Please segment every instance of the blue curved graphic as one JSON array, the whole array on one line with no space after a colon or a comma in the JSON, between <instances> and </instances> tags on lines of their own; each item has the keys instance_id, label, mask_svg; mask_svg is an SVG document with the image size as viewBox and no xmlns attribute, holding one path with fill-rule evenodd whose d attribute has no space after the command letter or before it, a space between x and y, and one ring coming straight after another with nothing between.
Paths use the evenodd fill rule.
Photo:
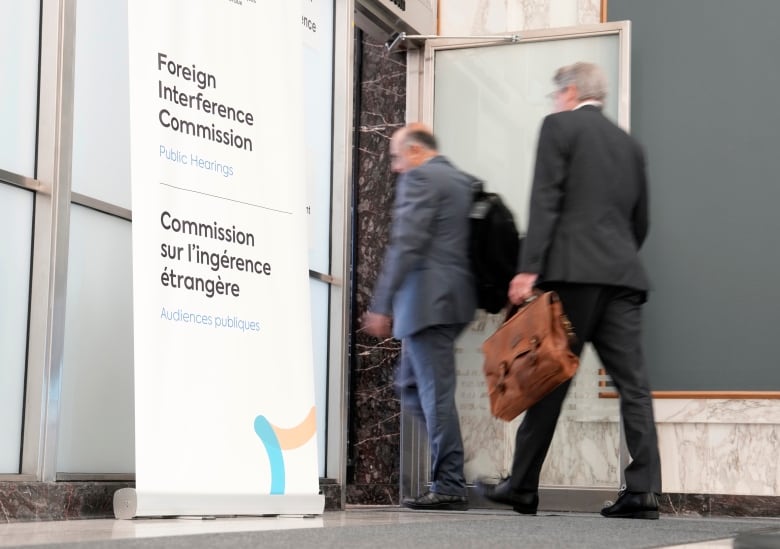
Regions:
<instances>
[{"instance_id":1,"label":"blue curved graphic","mask_svg":"<svg viewBox=\"0 0 780 549\"><path fill-rule=\"evenodd\" d=\"M285 486L285 469L281 445L272 425L264 416L259 415L255 418L254 425L254 429L266 448L270 464L271 472L271 495L277 495L284 494Z\"/></svg>"}]
</instances>

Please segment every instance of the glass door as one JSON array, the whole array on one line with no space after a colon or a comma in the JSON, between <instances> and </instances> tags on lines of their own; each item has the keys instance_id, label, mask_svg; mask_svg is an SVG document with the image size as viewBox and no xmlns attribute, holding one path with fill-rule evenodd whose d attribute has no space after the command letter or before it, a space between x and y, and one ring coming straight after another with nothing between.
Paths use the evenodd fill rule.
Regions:
<instances>
[{"instance_id":1,"label":"glass door","mask_svg":"<svg viewBox=\"0 0 780 549\"><path fill-rule=\"evenodd\" d=\"M442 153L460 168L486 181L486 190L500 193L514 214L520 231L524 233L528 219L528 204L538 134L542 119L552 111L552 101L547 94L553 90L552 75L558 67L580 61L596 62L605 70L610 84L604 113L627 130L629 126L629 66L630 22L621 22L577 27L523 32L516 41L435 39L427 42L423 56L418 59L419 89L409 94L410 105L419 105L417 114L411 108L409 120L420 119L433 126ZM571 387L542 473L540 510L598 510L603 501L614 494L621 481L619 404L591 348L586 347L579 371ZM489 315L480 310L475 321L459 340L457 359L458 381L457 402L464 442L466 480L472 486L479 478L499 478L509 473L514 445L514 437L520 418L509 424L491 417L482 368L481 344L504 321L502 315ZM425 432L408 418L402 418L401 497L412 496L426 489L429 465ZM471 493L472 508L490 504Z\"/></svg>"}]
</instances>

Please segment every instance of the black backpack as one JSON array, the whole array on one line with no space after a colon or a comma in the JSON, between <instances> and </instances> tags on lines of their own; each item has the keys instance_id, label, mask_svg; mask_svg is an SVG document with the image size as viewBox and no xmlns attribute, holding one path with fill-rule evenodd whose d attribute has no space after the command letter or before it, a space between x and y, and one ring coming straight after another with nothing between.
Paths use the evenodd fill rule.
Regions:
<instances>
[{"instance_id":1,"label":"black backpack","mask_svg":"<svg viewBox=\"0 0 780 549\"><path fill-rule=\"evenodd\" d=\"M470 233L469 252L472 270L475 279L478 307L490 313L498 313L508 302L507 296L510 280L516 275L521 243L512 212L507 207L499 195L495 193L486 192L482 181L474 180L472 184L473 192L473 200L470 216Z\"/></svg>"}]
</instances>

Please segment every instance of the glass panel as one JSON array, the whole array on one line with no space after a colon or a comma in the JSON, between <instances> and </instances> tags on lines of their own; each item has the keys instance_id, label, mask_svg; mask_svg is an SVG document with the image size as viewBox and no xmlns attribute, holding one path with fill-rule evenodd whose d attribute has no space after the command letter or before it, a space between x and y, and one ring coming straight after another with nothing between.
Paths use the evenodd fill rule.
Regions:
<instances>
[{"instance_id":1,"label":"glass panel","mask_svg":"<svg viewBox=\"0 0 780 549\"><path fill-rule=\"evenodd\" d=\"M331 196L332 103L333 67L333 17L334 3L326 0L302 0L302 28L304 75L305 158L306 166L307 208L309 215L309 268L322 273L330 274ZM320 476L325 476L325 450L326 444L329 302L329 285L317 280L311 280L311 289L313 355L315 383L315 401L317 412L318 451Z\"/></svg>"},{"instance_id":2,"label":"glass panel","mask_svg":"<svg viewBox=\"0 0 780 549\"><path fill-rule=\"evenodd\" d=\"M331 147L333 136L331 120L333 109L333 2L303 0L303 24L304 106L306 150L304 156L306 164L306 186L308 198L307 209L309 213L309 268L322 273L330 273L330 261Z\"/></svg>"},{"instance_id":3,"label":"glass panel","mask_svg":"<svg viewBox=\"0 0 780 549\"><path fill-rule=\"evenodd\" d=\"M328 315L330 286L326 283L312 278L310 282L312 321L312 339L315 394L315 404L317 412L319 475L324 477L325 471L326 425L328 356Z\"/></svg>"},{"instance_id":4,"label":"glass panel","mask_svg":"<svg viewBox=\"0 0 780 549\"><path fill-rule=\"evenodd\" d=\"M33 193L0 182L0 234L4 236L0 241L0 346L0 473L19 473L23 410L30 274L33 208Z\"/></svg>"},{"instance_id":5,"label":"glass panel","mask_svg":"<svg viewBox=\"0 0 780 549\"><path fill-rule=\"evenodd\" d=\"M499 46L441 51L436 53L435 74L434 124L442 152L453 160L460 168L485 180L487 190L500 193L514 213L520 230L524 231L528 221L527 208L538 134L542 119L550 113L553 105L547 94L553 90L552 78L555 68L581 60L598 62L605 71L610 84L604 112L616 122L618 114L618 63L619 39L617 35L537 42L512 46Z\"/></svg>"},{"instance_id":6,"label":"glass panel","mask_svg":"<svg viewBox=\"0 0 780 549\"><path fill-rule=\"evenodd\" d=\"M125 208L130 209L129 154L129 120L127 6L126 0L79 0L77 7L73 155L73 191Z\"/></svg>"},{"instance_id":7,"label":"glass panel","mask_svg":"<svg viewBox=\"0 0 780 549\"><path fill-rule=\"evenodd\" d=\"M0 168L27 177L35 177L35 158L37 118L40 2L5 0L0 0L0 21L5 22L0 36L0 117Z\"/></svg>"},{"instance_id":8,"label":"glass panel","mask_svg":"<svg viewBox=\"0 0 780 549\"><path fill-rule=\"evenodd\" d=\"M134 473L134 441L131 226L127 221L73 204L71 211L65 340L61 389L61 416L58 443L57 472L74 473Z\"/></svg>"},{"instance_id":9,"label":"glass panel","mask_svg":"<svg viewBox=\"0 0 780 549\"><path fill-rule=\"evenodd\" d=\"M322 0L302 0L303 11L304 79L305 153L309 221L309 254L310 268L321 273L330 273L330 226L331 182L333 45L333 2ZM327 323L327 316L321 320Z\"/></svg>"},{"instance_id":10,"label":"glass panel","mask_svg":"<svg viewBox=\"0 0 780 549\"><path fill-rule=\"evenodd\" d=\"M614 35L561 39L486 47L440 50L435 52L434 127L442 152L461 168L485 180L487 190L500 193L514 213L520 232L525 230L538 133L543 117L551 112L553 105L547 94L553 90L552 77L556 67L582 60L596 62L605 69L610 85L604 113L618 121L620 38ZM541 477L542 485L577 486L615 486L619 479L618 464L619 429L617 399L599 398L600 363L590 348L586 348L580 369L570 389ZM502 323L502 316L480 313L477 319L459 340L457 360L458 382L457 399L466 456L465 473L468 482L475 482L479 477L504 476L509 473L518 419L508 424L491 416L482 370L481 343Z\"/></svg>"}]
</instances>

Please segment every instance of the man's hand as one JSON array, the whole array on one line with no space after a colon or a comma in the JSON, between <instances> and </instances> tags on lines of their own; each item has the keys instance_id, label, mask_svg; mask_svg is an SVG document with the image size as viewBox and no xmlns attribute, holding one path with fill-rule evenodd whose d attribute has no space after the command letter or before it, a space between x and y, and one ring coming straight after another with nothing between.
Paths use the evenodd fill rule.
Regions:
<instances>
[{"instance_id":1,"label":"man's hand","mask_svg":"<svg viewBox=\"0 0 780 549\"><path fill-rule=\"evenodd\" d=\"M518 273L511 281L509 286L508 297L511 303L515 305L519 305L525 300L533 295L533 291L534 285L539 275L535 273Z\"/></svg>"},{"instance_id":2,"label":"man's hand","mask_svg":"<svg viewBox=\"0 0 780 549\"><path fill-rule=\"evenodd\" d=\"M371 312L367 312L363 317L362 322L365 331L371 335L380 338L387 338L391 336L391 328L392 322L390 316Z\"/></svg>"}]
</instances>

